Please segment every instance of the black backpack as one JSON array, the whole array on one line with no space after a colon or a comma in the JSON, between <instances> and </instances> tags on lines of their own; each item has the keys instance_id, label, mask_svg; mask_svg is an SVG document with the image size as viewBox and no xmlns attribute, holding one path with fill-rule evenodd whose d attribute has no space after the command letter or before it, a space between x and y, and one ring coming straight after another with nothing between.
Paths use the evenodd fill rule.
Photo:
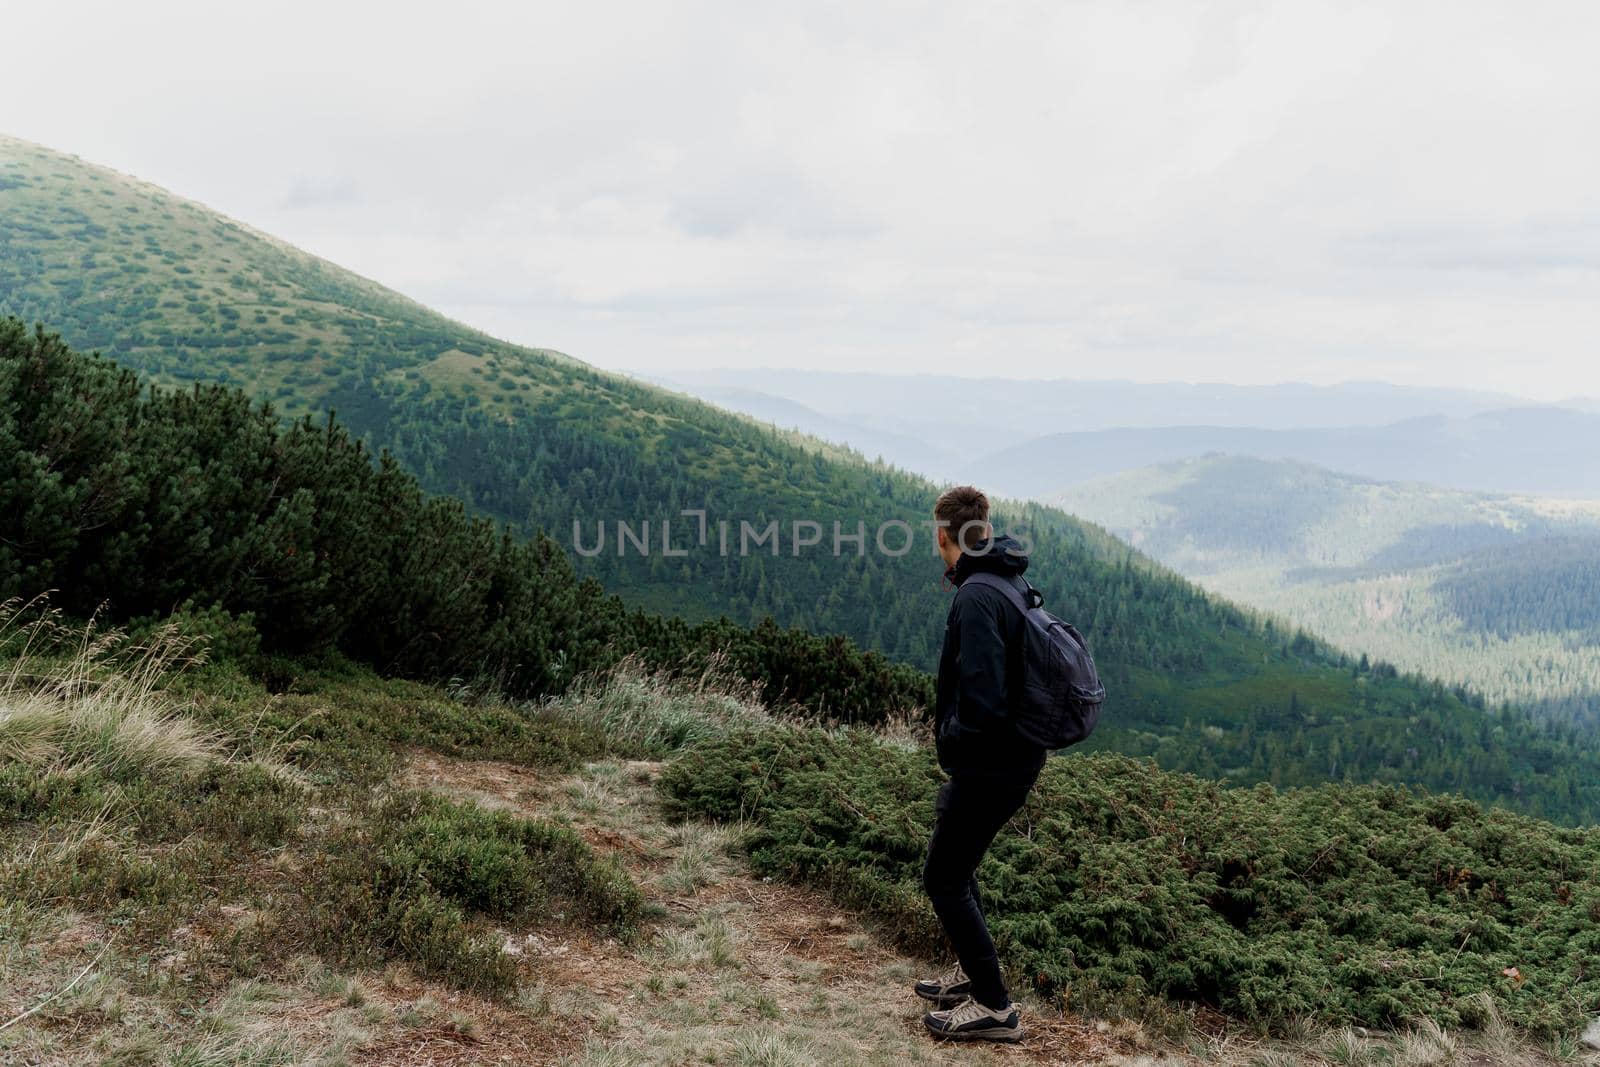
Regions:
<instances>
[{"instance_id":1,"label":"black backpack","mask_svg":"<svg viewBox=\"0 0 1600 1067\"><path fill-rule=\"evenodd\" d=\"M1013 698L1017 732L1026 739L1050 749L1064 748L1086 739L1097 725L1105 693L1086 642L1078 630L1043 609L1043 596L1029 585L1027 599L1005 576L979 571L965 579L1000 589L1022 613L1025 620L1022 691Z\"/></svg>"}]
</instances>

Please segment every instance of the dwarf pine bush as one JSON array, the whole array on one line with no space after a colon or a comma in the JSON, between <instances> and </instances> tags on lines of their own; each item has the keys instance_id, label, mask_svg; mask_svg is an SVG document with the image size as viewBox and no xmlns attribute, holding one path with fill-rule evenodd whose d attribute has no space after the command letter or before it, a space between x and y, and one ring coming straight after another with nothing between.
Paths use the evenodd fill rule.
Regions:
<instances>
[{"instance_id":1,"label":"dwarf pine bush","mask_svg":"<svg viewBox=\"0 0 1600 1067\"><path fill-rule=\"evenodd\" d=\"M310 910L305 918L311 942L332 956L354 963L403 958L424 972L464 987L508 993L516 983L516 962L501 951L501 940L488 921L546 922L573 921L625 938L634 932L643 910L643 896L614 860L598 858L575 831L549 822L525 819L421 792L402 792L389 797L328 839L303 888Z\"/></svg>"},{"instance_id":2,"label":"dwarf pine bush","mask_svg":"<svg viewBox=\"0 0 1600 1067\"><path fill-rule=\"evenodd\" d=\"M487 680L514 697L534 699L562 692L575 678L610 667L631 652L658 668L691 676L718 662L737 672L772 700L803 704L821 716L853 718L926 705L932 681L924 672L838 638L763 622L748 627L719 618L692 625L679 618L636 611L579 576L562 544L472 515L461 500L429 496L391 454L372 455L363 440L332 419L288 423L242 390L210 385L187 390L150 389L130 370L71 349L58 336L0 317L0 599L58 589L57 605L83 618L106 606L120 622L143 626L178 609L184 625L207 634L219 659L231 656L268 670L262 659L339 653L388 675ZM566 491L543 494L565 513Z\"/></svg>"},{"instance_id":3,"label":"dwarf pine bush","mask_svg":"<svg viewBox=\"0 0 1600 1067\"><path fill-rule=\"evenodd\" d=\"M1336 785L1296 791L1230 788L1122 757L1096 754L1052 758L1028 804L993 845L980 874L986 911L1003 957L1015 973L1044 991L1066 993L1075 1006L1151 996L1207 1005L1271 1029L1305 1017L1330 1025L1394 1026L1419 1017L1448 1026L1492 1024L1481 1008L1489 992L1510 1024L1540 1033L1571 1032L1600 1001L1600 829L1565 829L1451 796L1418 795L1399 788ZM928 948L942 943L918 881L939 775L930 752L885 746L868 733L787 726L734 731L681 754L659 780L670 807L715 819L749 819L751 859L761 871L817 882L885 920L905 941Z\"/></svg>"}]
</instances>

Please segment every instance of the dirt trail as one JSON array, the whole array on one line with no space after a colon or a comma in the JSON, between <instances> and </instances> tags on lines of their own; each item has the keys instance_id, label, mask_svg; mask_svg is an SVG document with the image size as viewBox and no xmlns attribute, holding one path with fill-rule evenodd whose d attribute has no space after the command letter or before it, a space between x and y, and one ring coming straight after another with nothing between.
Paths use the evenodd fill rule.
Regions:
<instances>
[{"instance_id":1,"label":"dirt trail","mask_svg":"<svg viewBox=\"0 0 1600 1067\"><path fill-rule=\"evenodd\" d=\"M733 834L717 827L672 825L659 814L651 784L659 765L637 762L594 764L573 775L550 777L520 765L454 759L418 751L396 784L428 789L525 815L568 820L599 852L617 857L664 916L632 947L559 930L508 935L508 947L529 960L529 981L556 1007L546 1022L566 1036L556 1046L580 1065L715 1062L746 1064L1147 1063L1132 1036L1115 1035L1107 1028L1031 1010L1024 1019L1029 1035L1020 1047L939 1046L926 1037L909 982L931 965L899 953L853 916L812 892L754 877L733 853ZM477 1062L494 1062L494 1049L482 1047ZM380 1055L363 1062L393 1063Z\"/></svg>"}]
</instances>

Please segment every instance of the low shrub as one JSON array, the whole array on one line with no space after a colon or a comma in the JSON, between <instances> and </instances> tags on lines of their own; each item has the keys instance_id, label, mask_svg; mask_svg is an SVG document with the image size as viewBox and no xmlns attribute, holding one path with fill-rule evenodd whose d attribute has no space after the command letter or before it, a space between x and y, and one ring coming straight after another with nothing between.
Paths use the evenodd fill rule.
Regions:
<instances>
[{"instance_id":1,"label":"low shrub","mask_svg":"<svg viewBox=\"0 0 1600 1067\"><path fill-rule=\"evenodd\" d=\"M367 668L331 657L316 663L297 663L284 691L268 697L259 684L237 674L225 679L215 671L198 681L194 696L197 718L246 736L247 751L287 763L317 782L371 785L392 773L406 748L421 747L461 758L506 760L532 766L568 769L606 754L608 743L598 724L578 718L545 716L491 696L454 699L434 687L410 681L378 678Z\"/></svg>"},{"instance_id":2,"label":"low shrub","mask_svg":"<svg viewBox=\"0 0 1600 1067\"><path fill-rule=\"evenodd\" d=\"M190 658L191 640L174 626L151 626L140 638L90 625L68 625L38 602L23 609L11 603L0 610L0 736L0 898L35 904L61 904L106 914L130 940L152 947L220 896L247 890L260 853L289 843L304 814L307 791L277 764L238 758L228 733L195 719L192 706L171 696L162 687Z\"/></svg>"},{"instance_id":3,"label":"low shrub","mask_svg":"<svg viewBox=\"0 0 1600 1067\"><path fill-rule=\"evenodd\" d=\"M260 660L260 635L255 629L253 615L236 616L218 605L200 606L191 598L169 613L130 620L127 631L137 640L158 637L164 633L176 633L202 650L207 660L242 664L254 668Z\"/></svg>"},{"instance_id":4,"label":"low shrub","mask_svg":"<svg viewBox=\"0 0 1600 1067\"><path fill-rule=\"evenodd\" d=\"M516 985L516 967L489 922L578 922L618 937L630 937L639 921L644 899L623 870L613 860L598 858L574 831L548 822L524 819L420 792L402 792L382 801L354 822L331 833L306 875L307 931L314 946L337 959L354 964L402 958L425 973L471 989L504 994Z\"/></svg>"},{"instance_id":5,"label":"low shrub","mask_svg":"<svg viewBox=\"0 0 1600 1067\"><path fill-rule=\"evenodd\" d=\"M1332 1024L1387 1026L1420 1016L1451 1026L1474 1022L1481 993L1490 992L1513 1024L1540 1033L1571 1032L1600 1003L1600 829L1568 830L1450 796L1428 796L1388 787L1331 786L1292 791L1230 788L1118 756L1095 754L1052 758L1029 802L995 842L980 874L986 911L1003 957L1020 978L1082 1006L1153 997L1210 1006L1270 1030L1307 1016ZM659 780L668 804L679 812L751 821L751 860L761 872L822 883L843 899L876 915L915 946L939 944L939 932L920 890L920 869L939 775L931 753L885 745L866 732L771 726L724 734L680 755Z\"/></svg>"}]
</instances>

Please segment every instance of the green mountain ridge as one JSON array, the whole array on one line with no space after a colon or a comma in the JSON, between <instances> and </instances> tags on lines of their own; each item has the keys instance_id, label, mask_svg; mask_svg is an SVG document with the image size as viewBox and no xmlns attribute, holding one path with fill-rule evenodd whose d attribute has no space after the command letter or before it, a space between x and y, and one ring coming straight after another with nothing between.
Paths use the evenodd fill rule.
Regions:
<instances>
[{"instance_id":1,"label":"green mountain ridge","mask_svg":"<svg viewBox=\"0 0 1600 1067\"><path fill-rule=\"evenodd\" d=\"M152 187L23 142L0 141L0 311L59 328L70 343L95 349L162 382L214 381L237 385L291 416L333 407L355 434L390 451L429 491L457 496L477 512L528 530L545 528L566 545L573 524L683 522L684 510L704 510L712 521L861 523L925 523L934 486L845 451L593 368L556 353L498 342L373 284ZM1364 670L1307 635L1282 631L1176 577L1098 529L1043 506L1003 504L999 524L1030 528L1038 584L1051 606L1089 632L1116 700L1094 746L1156 757L1168 768L1292 786L1335 778L1419 783L1566 818L1600 816L1575 790L1573 754L1582 743L1433 684L1375 667ZM574 557L574 564L638 607L696 618L722 616L846 635L899 660L930 667L945 610L936 563L921 549L908 555L792 553L727 557L708 551Z\"/></svg>"},{"instance_id":2,"label":"green mountain ridge","mask_svg":"<svg viewBox=\"0 0 1600 1067\"><path fill-rule=\"evenodd\" d=\"M1055 502L1096 521L1164 563L1217 593L1286 618L1352 651L1446 678L1497 699L1537 706L1546 714L1592 722L1600 715L1600 514L1596 502L1461 492L1418 483L1385 483L1297 462L1217 455L1148 467L1064 493Z\"/></svg>"}]
</instances>

